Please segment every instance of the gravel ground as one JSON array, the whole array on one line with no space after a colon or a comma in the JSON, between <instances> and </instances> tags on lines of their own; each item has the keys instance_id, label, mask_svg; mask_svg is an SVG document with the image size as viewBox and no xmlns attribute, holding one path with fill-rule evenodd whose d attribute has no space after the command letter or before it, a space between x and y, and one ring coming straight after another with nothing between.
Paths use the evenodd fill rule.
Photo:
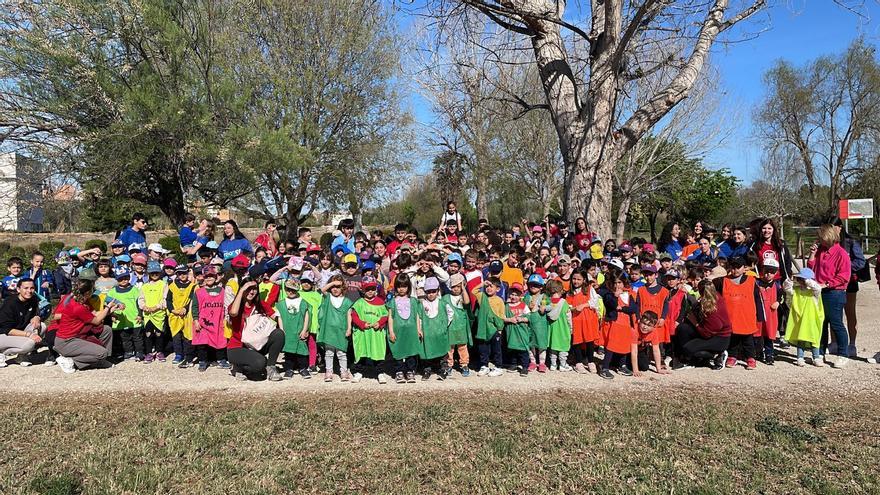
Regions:
<instances>
[{"instance_id":1,"label":"gravel ground","mask_svg":"<svg viewBox=\"0 0 880 495\"><path fill-rule=\"evenodd\" d=\"M799 367L793 365L793 349L779 351L775 366L758 365L757 370L748 371L741 367L719 371L704 369L683 370L662 376L649 372L640 378L618 376L606 381L593 374L581 375L570 372L531 373L527 378L511 372L499 377L477 377L474 373L467 379L457 374L445 381L432 380L403 385L392 384L380 385L375 380L364 380L356 384L339 382L338 376L333 384L323 382L323 375L307 380L298 377L280 382L240 382L230 376L227 371L212 368L202 374L194 368L180 370L168 363L145 364L126 362L108 370L93 370L66 375L57 366L49 367L38 365L25 368L14 364L0 370L5 393L22 394L72 394L173 393L229 392L239 394L338 393L355 390L399 393L462 390L472 392L545 392L581 390L585 392L613 390L626 394L668 389L680 392L724 388L742 392L753 391L763 395L785 395L805 388L816 391L827 390L836 393L877 393L880 389L880 365L870 364L865 360L880 351L880 294L875 283L863 283L859 295L860 334L857 340L859 355L846 369Z\"/></svg>"}]
</instances>

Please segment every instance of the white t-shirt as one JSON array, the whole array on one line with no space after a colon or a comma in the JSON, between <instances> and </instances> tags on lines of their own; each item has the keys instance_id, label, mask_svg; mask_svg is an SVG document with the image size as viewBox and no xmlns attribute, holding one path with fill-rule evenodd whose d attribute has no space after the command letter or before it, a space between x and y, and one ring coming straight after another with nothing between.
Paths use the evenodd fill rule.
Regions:
<instances>
[{"instance_id":1,"label":"white t-shirt","mask_svg":"<svg viewBox=\"0 0 880 495\"><path fill-rule=\"evenodd\" d=\"M461 219L460 213L456 211L456 212L451 214L447 211L444 211L443 215L441 219L441 224L445 226L448 220L455 220L456 224L460 223Z\"/></svg>"}]
</instances>

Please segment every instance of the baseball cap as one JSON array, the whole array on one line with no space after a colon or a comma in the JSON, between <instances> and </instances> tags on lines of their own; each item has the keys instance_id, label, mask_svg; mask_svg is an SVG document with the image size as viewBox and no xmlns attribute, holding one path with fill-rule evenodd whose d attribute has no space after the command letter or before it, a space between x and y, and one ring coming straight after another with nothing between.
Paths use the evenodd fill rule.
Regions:
<instances>
[{"instance_id":1,"label":"baseball cap","mask_svg":"<svg viewBox=\"0 0 880 495\"><path fill-rule=\"evenodd\" d=\"M601 243L597 243L599 244L594 244L589 247L590 256L593 260L597 260L602 259L604 255L603 250Z\"/></svg>"},{"instance_id":2,"label":"baseball cap","mask_svg":"<svg viewBox=\"0 0 880 495\"><path fill-rule=\"evenodd\" d=\"M164 269L164 267L177 268L178 264L176 260L172 258L169 258L164 260L162 264Z\"/></svg>"},{"instance_id":3,"label":"baseball cap","mask_svg":"<svg viewBox=\"0 0 880 495\"><path fill-rule=\"evenodd\" d=\"M641 266L641 271L644 272L652 273L656 274L658 271L657 267L651 264L646 264Z\"/></svg>"},{"instance_id":4,"label":"baseball cap","mask_svg":"<svg viewBox=\"0 0 880 495\"><path fill-rule=\"evenodd\" d=\"M677 270L673 269L668 269L663 275L663 277L674 278L680 278L680 274Z\"/></svg>"},{"instance_id":5,"label":"baseball cap","mask_svg":"<svg viewBox=\"0 0 880 495\"><path fill-rule=\"evenodd\" d=\"M376 263L371 260L367 260L362 263L361 268L362 271L373 270L374 270L376 265L374 264Z\"/></svg>"},{"instance_id":6,"label":"baseball cap","mask_svg":"<svg viewBox=\"0 0 880 495\"><path fill-rule=\"evenodd\" d=\"M543 286L545 285L545 279L539 274L536 273L529 276L527 283L530 284L538 285Z\"/></svg>"},{"instance_id":7,"label":"baseball cap","mask_svg":"<svg viewBox=\"0 0 880 495\"><path fill-rule=\"evenodd\" d=\"M242 254L239 254L232 258L230 263L233 268L245 268L250 265L250 261L248 257Z\"/></svg>"},{"instance_id":8,"label":"baseball cap","mask_svg":"<svg viewBox=\"0 0 880 495\"><path fill-rule=\"evenodd\" d=\"M617 269L622 271L624 269L624 265L620 259L613 258L608 261L608 265L617 268Z\"/></svg>"},{"instance_id":9,"label":"baseball cap","mask_svg":"<svg viewBox=\"0 0 880 495\"><path fill-rule=\"evenodd\" d=\"M122 267L124 268L118 268L114 270L114 274L116 279L122 279L129 278L131 273L131 271L127 268Z\"/></svg>"},{"instance_id":10,"label":"baseball cap","mask_svg":"<svg viewBox=\"0 0 880 495\"><path fill-rule=\"evenodd\" d=\"M285 289L290 289L299 290L301 285L301 283L299 279L295 277L290 277L285 280L284 285Z\"/></svg>"},{"instance_id":11,"label":"baseball cap","mask_svg":"<svg viewBox=\"0 0 880 495\"><path fill-rule=\"evenodd\" d=\"M251 279L258 279L264 275L267 272L265 264L261 263L260 264L256 264L249 268L248 274Z\"/></svg>"},{"instance_id":12,"label":"baseball cap","mask_svg":"<svg viewBox=\"0 0 880 495\"><path fill-rule=\"evenodd\" d=\"M357 265L358 263L358 257L355 255L350 253L343 256L342 261L343 264L353 264Z\"/></svg>"},{"instance_id":13,"label":"baseball cap","mask_svg":"<svg viewBox=\"0 0 880 495\"><path fill-rule=\"evenodd\" d=\"M125 247L125 243L119 239L115 239L111 244L111 248L124 247Z\"/></svg>"},{"instance_id":14,"label":"baseball cap","mask_svg":"<svg viewBox=\"0 0 880 495\"><path fill-rule=\"evenodd\" d=\"M464 264L463 263L463 260L460 254L456 253L451 253L447 258L447 263L451 263L456 262L460 265Z\"/></svg>"},{"instance_id":15,"label":"baseball cap","mask_svg":"<svg viewBox=\"0 0 880 495\"><path fill-rule=\"evenodd\" d=\"M644 243L642 247L643 252L648 253L652 253L656 250L655 249L654 245L650 243Z\"/></svg>"},{"instance_id":16,"label":"baseball cap","mask_svg":"<svg viewBox=\"0 0 880 495\"><path fill-rule=\"evenodd\" d=\"M302 257L294 256L290 258L287 264L290 270L296 271L300 271L303 269L304 261Z\"/></svg>"},{"instance_id":17,"label":"baseball cap","mask_svg":"<svg viewBox=\"0 0 880 495\"><path fill-rule=\"evenodd\" d=\"M160 273L163 271L162 266L159 262L154 261L150 261L147 265L147 273Z\"/></svg>"},{"instance_id":18,"label":"baseball cap","mask_svg":"<svg viewBox=\"0 0 880 495\"><path fill-rule=\"evenodd\" d=\"M672 259L671 255L667 252L663 252L658 255L658 259L661 260L672 260Z\"/></svg>"},{"instance_id":19,"label":"baseball cap","mask_svg":"<svg viewBox=\"0 0 880 495\"><path fill-rule=\"evenodd\" d=\"M217 266L210 264L209 265L205 265L202 269L202 274L205 276L217 276L218 272Z\"/></svg>"},{"instance_id":20,"label":"baseball cap","mask_svg":"<svg viewBox=\"0 0 880 495\"><path fill-rule=\"evenodd\" d=\"M773 268L778 270L780 267L778 261L772 258L768 258L768 259L763 260L762 265L763 268Z\"/></svg>"},{"instance_id":21,"label":"baseball cap","mask_svg":"<svg viewBox=\"0 0 880 495\"><path fill-rule=\"evenodd\" d=\"M97 281L97 276L94 270L90 268L87 268L82 270L79 274L79 279L89 281Z\"/></svg>"},{"instance_id":22,"label":"baseball cap","mask_svg":"<svg viewBox=\"0 0 880 495\"><path fill-rule=\"evenodd\" d=\"M147 256L141 253L135 253L135 254L131 256L132 262L134 264L147 265L147 260L148 262Z\"/></svg>"},{"instance_id":23,"label":"baseball cap","mask_svg":"<svg viewBox=\"0 0 880 495\"><path fill-rule=\"evenodd\" d=\"M815 280L815 274L813 270L809 268L802 268L800 272L794 275L794 277L799 278L806 280Z\"/></svg>"},{"instance_id":24,"label":"baseball cap","mask_svg":"<svg viewBox=\"0 0 880 495\"><path fill-rule=\"evenodd\" d=\"M170 252L171 251L166 250L161 244L157 243L152 243L147 247L148 251L151 251L159 253L166 254Z\"/></svg>"},{"instance_id":25,"label":"baseball cap","mask_svg":"<svg viewBox=\"0 0 880 495\"><path fill-rule=\"evenodd\" d=\"M204 268L205 264L201 262L197 262L192 265L193 272L197 274L200 274Z\"/></svg>"},{"instance_id":26,"label":"baseball cap","mask_svg":"<svg viewBox=\"0 0 880 495\"><path fill-rule=\"evenodd\" d=\"M708 280L714 280L720 278L726 277L727 273L726 269L720 265L713 268L707 276Z\"/></svg>"},{"instance_id":27,"label":"baseball cap","mask_svg":"<svg viewBox=\"0 0 880 495\"><path fill-rule=\"evenodd\" d=\"M307 252L317 252L321 251L321 246L316 243L310 243L307 248Z\"/></svg>"},{"instance_id":28,"label":"baseball cap","mask_svg":"<svg viewBox=\"0 0 880 495\"><path fill-rule=\"evenodd\" d=\"M313 273L310 271L305 271L300 277L301 284L302 283L308 282L313 284L315 282Z\"/></svg>"},{"instance_id":29,"label":"baseball cap","mask_svg":"<svg viewBox=\"0 0 880 495\"><path fill-rule=\"evenodd\" d=\"M569 255L564 254L560 256L559 255L557 262L559 264L571 264L571 259Z\"/></svg>"},{"instance_id":30,"label":"baseball cap","mask_svg":"<svg viewBox=\"0 0 880 495\"><path fill-rule=\"evenodd\" d=\"M368 276L361 279L361 289L365 290L369 288L377 288L379 284L377 279L373 277Z\"/></svg>"},{"instance_id":31,"label":"baseball cap","mask_svg":"<svg viewBox=\"0 0 880 495\"><path fill-rule=\"evenodd\" d=\"M123 254L121 255L116 257L115 259L117 263L130 263L132 262L132 258L128 255L127 254Z\"/></svg>"},{"instance_id":32,"label":"baseball cap","mask_svg":"<svg viewBox=\"0 0 880 495\"><path fill-rule=\"evenodd\" d=\"M424 287L424 291L439 290L440 285L439 280L435 277L430 277L425 280Z\"/></svg>"},{"instance_id":33,"label":"baseball cap","mask_svg":"<svg viewBox=\"0 0 880 495\"><path fill-rule=\"evenodd\" d=\"M207 242L204 247L210 250L216 250L219 248L219 244L217 242L212 240L212 241Z\"/></svg>"},{"instance_id":34,"label":"baseball cap","mask_svg":"<svg viewBox=\"0 0 880 495\"><path fill-rule=\"evenodd\" d=\"M189 271L189 267L185 264L178 264L175 269L175 273L188 273Z\"/></svg>"},{"instance_id":35,"label":"baseball cap","mask_svg":"<svg viewBox=\"0 0 880 495\"><path fill-rule=\"evenodd\" d=\"M68 255L71 257L75 257L80 253L80 249L75 247L73 248L72 248L68 251Z\"/></svg>"},{"instance_id":36,"label":"baseball cap","mask_svg":"<svg viewBox=\"0 0 880 495\"><path fill-rule=\"evenodd\" d=\"M501 261L499 260L492 260L488 265L488 271L491 273L496 273L494 274L500 273L503 269L503 265Z\"/></svg>"},{"instance_id":37,"label":"baseball cap","mask_svg":"<svg viewBox=\"0 0 880 495\"><path fill-rule=\"evenodd\" d=\"M449 287L453 287L462 284L465 280L464 276L460 273L456 273L451 275L447 283L448 288Z\"/></svg>"},{"instance_id":38,"label":"baseball cap","mask_svg":"<svg viewBox=\"0 0 880 495\"><path fill-rule=\"evenodd\" d=\"M618 245L618 250L622 252L632 252L632 248L628 243L624 243L619 246Z\"/></svg>"},{"instance_id":39,"label":"baseball cap","mask_svg":"<svg viewBox=\"0 0 880 495\"><path fill-rule=\"evenodd\" d=\"M516 282L512 284L511 284L509 288L509 291L515 291L521 293L523 292L523 286L520 282Z\"/></svg>"},{"instance_id":40,"label":"baseball cap","mask_svg":"<svg viewBox=\"0 0 880 495\"><path fill-rule=\"evenodd\" d=\"M534 225L536 226L532 227L532 232L543 232L543 228L540 226L538 225Z\"/></svg>"}]
</instances>

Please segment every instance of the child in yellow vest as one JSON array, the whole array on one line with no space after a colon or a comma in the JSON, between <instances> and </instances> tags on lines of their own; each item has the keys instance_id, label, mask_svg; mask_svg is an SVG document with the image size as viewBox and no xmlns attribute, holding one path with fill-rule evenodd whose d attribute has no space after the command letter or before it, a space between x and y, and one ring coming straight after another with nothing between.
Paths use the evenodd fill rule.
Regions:
<instances>
[{"instance_id":1,"label":"child in yellow vest","mask_svg":"<svg viewBox=\"0 0 880 495\"><path fill-rule=\"evenodd\" d=\"M187 368L194 359L195 351L191 344L193 319L190 309L193 291L196 286L190 279L189 268L185 265L177 265L175 280L169 285L166 300L166 306L168 310L168 323L175 355L172 363L180 368Z\"/></svg>"},{"instance_id":2,"label":"child in yellow vest","mask_svg":"<svg viewBox=\"0 0 880 495\"><path fill-rule=\"evenodd\" d=\"M143 315L144 348L145 352L144 363L149 365L154 359L165 363L165 347L167 343L165 330L166 320L166 301L168 288L161 264L154 261L148 263L147 270L149 280L141 285L138 305Z\"/></svg>"}]
</instances>

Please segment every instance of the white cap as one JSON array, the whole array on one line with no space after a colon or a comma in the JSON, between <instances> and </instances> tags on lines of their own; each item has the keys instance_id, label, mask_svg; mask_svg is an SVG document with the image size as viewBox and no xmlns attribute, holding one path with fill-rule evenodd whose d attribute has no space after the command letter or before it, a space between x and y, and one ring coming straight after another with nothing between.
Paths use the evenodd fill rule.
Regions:
<instances>
[{"instance_id":1,"label":"white cap","mask_svg":"<svg viewBox=\"0 0 880 495\"><path fill-rule=\"evenodd\" d=\"M623 262L620 259L616 258L612 258L608 263L608 265L615 267L620 270L623 270L624 268Z\"/></svg>"},{"instance_id":2,"label":"white cap","mask_svg":"<svg viewBox=\"0 0 880 495\"><path fill-rule=\"evenodd\" d=\"M762 265L764 267L779 268L780 266L777 260L772 258L768 258L763 260Z\"/></svg>"},{"instance_id":3,"label":"white cap","mask_svg":"<svg viewBox=\"0 0 880 495\"><path fill-rule=\"evenodd\" d=\"M162 247L162 245L158 243L153 243L148 246L148 251L151 251L163 254L166 254L170 252Z\"/></svg>"}]
</instances>

